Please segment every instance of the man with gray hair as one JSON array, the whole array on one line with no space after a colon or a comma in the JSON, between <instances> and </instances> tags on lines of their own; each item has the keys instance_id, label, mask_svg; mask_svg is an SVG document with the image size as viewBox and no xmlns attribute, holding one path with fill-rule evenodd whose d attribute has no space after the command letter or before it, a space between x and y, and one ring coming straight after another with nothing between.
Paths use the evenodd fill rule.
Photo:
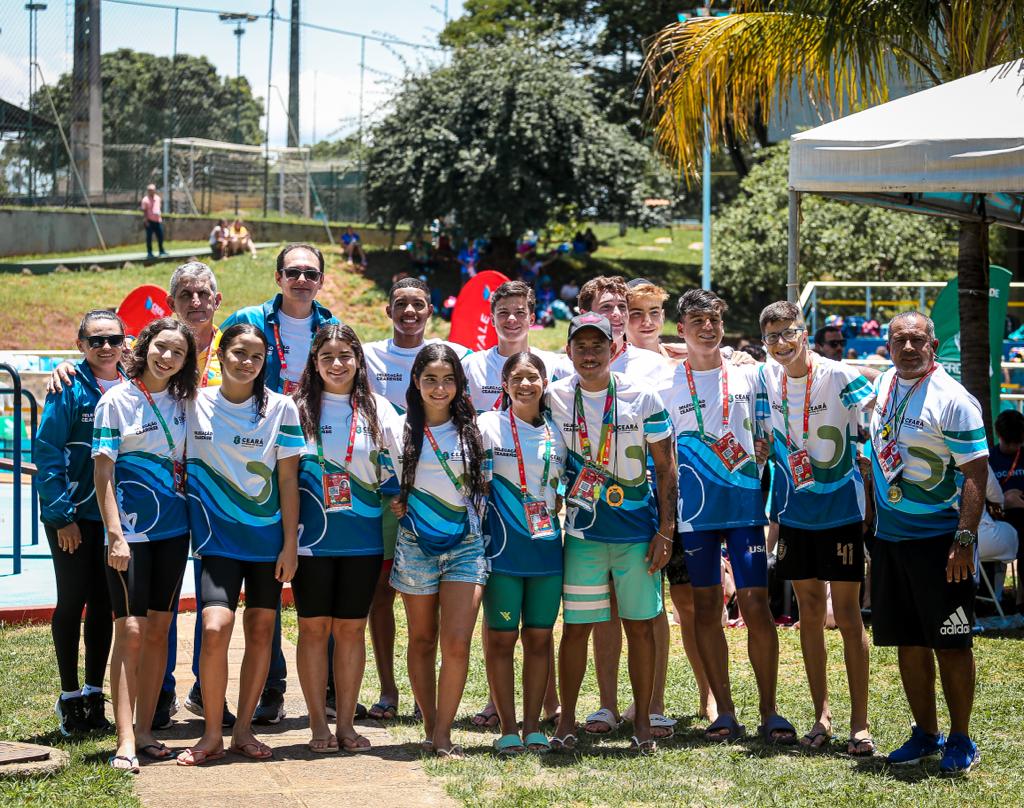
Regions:
<instances>
[{"instance_id":1,"label":"man with gray hair","mask_svg":"<svg viewBox=\"0 0 1024 808\"><path fill-rule=\"evenodd\" d=\"M988 474L986 437L980 404L934 360L938 344L931 319L916 311L896 315L889 324L888 346L894 366L877 380L869 430L872 444L872 484L876 513L876 540L872 554L872 597L875 646L897 646L902 682L915 723L910 739L887 757L891 764L915 764L928 757L941 755L940 773L966 774L979 759L978 749L968 734L975 687L975 668L972 645L978 529ZM939 729L935 693L935 658L952 723L948 740Z\"/></svg>"}]
</instances>

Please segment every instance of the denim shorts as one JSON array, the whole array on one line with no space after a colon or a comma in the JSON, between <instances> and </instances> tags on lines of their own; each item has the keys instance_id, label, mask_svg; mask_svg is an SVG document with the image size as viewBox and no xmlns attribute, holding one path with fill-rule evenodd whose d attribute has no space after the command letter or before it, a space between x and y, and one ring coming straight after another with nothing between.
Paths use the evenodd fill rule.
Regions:
<instances>
[{"instance_id":1,"label":"denim shorts","mask_svg":"<svg viewBox=\"0 0 1024 808\"><path fill-rule=\"evenodd\" d=\"M413 534L400 527L395 550L394 562L390 576L390 584L397 591L412 595L429 595L438 593L441 582L464 582L485 585L489 574L489 563L486 558L482 536L469 536L450 550L438 556L428 555L421 550Z\"/></svg>"}]
</instances>

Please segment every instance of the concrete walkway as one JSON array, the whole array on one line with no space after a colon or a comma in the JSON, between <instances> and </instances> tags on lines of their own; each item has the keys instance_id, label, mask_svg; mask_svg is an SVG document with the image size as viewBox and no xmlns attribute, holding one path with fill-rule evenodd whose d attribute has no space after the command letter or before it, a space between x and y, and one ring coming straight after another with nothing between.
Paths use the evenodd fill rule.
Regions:
<instances>
[{"instance_id":1,"label":"concrete walkway","mask_svg":"<svg viewBox=\"0 0 1024 808\"><path fill-rule=\"evenodd\" d=\"M380 723L373 721L359 722L358 729L373 743L373 751L362 754L313 755L307 748L309 730L295 662L295 646L286 639L282 643L289 671L286 699L287 717L276 726L255 727L258 737L274 749L274 758L265 762L250 761L229 752L222 760L200 767L188 768L175 765L174 761L144 764L136 783L136 792L146 808L285 808L292 806L315 808L409 806L452 806L456 805L422 769L418 750L412 745L397 743ZM192 682L192 614L182 615L179 628L177 677L179 698L183 701ZM157 735L176 751L197 741L202 731L202 722L182 708L172 728ZM244 646L240 612L230 647L228 699L233 707L236 703L239 670ZM230 743L230 731L226 731L225 746Z\"/></svg>"}]
</instances>

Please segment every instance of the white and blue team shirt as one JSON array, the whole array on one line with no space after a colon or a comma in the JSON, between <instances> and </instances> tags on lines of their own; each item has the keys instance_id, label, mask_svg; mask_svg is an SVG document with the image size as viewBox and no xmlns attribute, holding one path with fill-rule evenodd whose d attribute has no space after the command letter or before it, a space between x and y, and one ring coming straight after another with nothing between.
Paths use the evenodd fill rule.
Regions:
<instances>
[{"instance_id":1,"label":"white and blue team shirt","mask_svg":"<svg viewBox=\"0 0 1024 808\"><path fill-rule=\"evenodd\" d=\"M201 389L194 400L187 404L188 430L188 505L193 549L196 556L218 556L250 561L275 561L282 550L283 540L279 488L276 471L278 460L302 454L305 446L296 406L291 398L269 390L265 416L257 420L253 399L238 404L228 401L217 387Z\"/></svg>"},{"instance_id":2,"label":"white and blue team shirt","mask_svg":"<svg viewBox=\"0 0 1024 808\"><path fill-rule=\"evenodd\" d=\"M876 513L876 534L879 539L897 541L951 534L956 530L959 520L958 508L963 477L956 467L988 454L981 409L976 399L939 365L914 392L903 414L902 423L895 425L897 442L905 468L899 485L903 495L899 503L891 503L887 496L889 487L877 459L877 452L884 443L880 436L881 429L893 416L895 402L901 402L916 380L899 381L886 411L882 412L896 368L890 368L875 381L876 400L872 410L869 431L872 438L872 475Z\"/></svg>"},{"instance_id":3,"label":"white and blue team shirt","mask_svg":"<svg viewBox=\"0 0 1024 808\"><path fill-rule=\"evenodd\" d=\"M406 411L407 403L406 395L411 379L410 371L418 354L426 345L443 342L453 349L460 362L471 353L467 348L459 344L435 339L428 339L415 348L403 348L395 345L392 338L364 344L363 349L373 391L387 399L398 413L402 414Z\"/></svg>"},{"instance_id":4,"label":"white and blue team shirt","mask_svg":"<svg viewBox=\"0 0 1024 808\"><path fill-rule=\"evenodd\" d=\"M471 353L462 359L463 368L467 378L468 391L475 408L479 413L495 410L500 407L502 392L502 370L508 358L499 353L496 345L488 349ZM542 360L546 369L547 380L551 381L558 377L558 371L564 358L556 354L531 347L530 352Z\"/></svg>"},{"instance_id":5,"label":"white and blue team shirt","mask_svg":"<svg viewBox=\"0 0 1024 808\"><path fill-rule=\"evenodd\" d=\"M351 464L346 467L345 460L352 421L351 396L324 392L321 401L320 428L325 467L328 473L349 472L352 509L326 512L323 494L323 475L318 456L316 438L307 438L300 462L299 482L300 504L298 554L305 556L343 556L378 555L383 553L381 528L382 512L381 483L394 475L386 447L387 425L397 417L388 401L373 393L380 425L381 443L374 443L365 412L358 412Z\"/></svg>"},{"instance_id":6,"label":"white and blue team shirt","mask_svg":"<svg viewBox=\"0 0 1024 808\"><path fill-rule=\"evenodd\" d=\"M785 369L775 361L762 365L762 380L771 414L764 423L764 432L773 438L774 473L771 506L773 520L785 525L806 530L821 530L862 521L864 512L864 496L863 483L856 462L857 450L855 441L861 408L873 395L870 383L853 367L814 354L809 413L809 434L807 445L803 443L803 421L807 377L788 378L786 383L789 415L789 433L794 448L787 448L786 427L783 415L782 380ZM806 449L812 464L814 483L796 492L787 457L789 452Z\"/></svg>"},{"instance_id":7,"label":"white and blue team shirt","mask_svg":"<svg viewBox=\"0 0 1024 808\"><path fill-rule=\"evenodd\" d=\"M537 498L541 490L541 480L545 466L546 435L551 437L549 474L543 489L543 499L550 515L555 533L551 538L532 538L525 516L519 473L510 421L510 411L488 411L479 416L478 423L486 455L485 472L490 482L488 502L484 525L492 571L519 577L561 575L563 567L561 529L556 512L557 488L566 463L566 450L561 431L546 417L546 426L534 426L519 419L516 423L529 497Z\"/></svg>"},{"instance_id":8,"label":"white and blue team shirt","mask_svg":"<svg viewBox=\"0 0 1024 808\"><path fill-rule=\"evenodd\" d=\"M115 487L122 532L128 543L161 540L184 535L189 529L185 500L174 488L174 461L182 460L186 439L186 420L184 403L175 399L166 391L151 394L171 434L174 445L173 455L153 407L134 383L124 382L112 387L101 397L95 409L92 456L105 455L115 462Z\"/></svg>"},{"instance_id":9,"label":"white and blue team shirt","mask_svg":"<svg viewBox=\"0 0 1024 808\"><path fill-rule=\"evenodd\" d=\"M313 314L301 319L286 316L281 310L277 314L281 338L281 348L284 355L287 367L282 371L282 379L297 384L306 366L313 338Z\"/></svg>"},{"instance_id":10,"label":"white and blue team shirt","mask_svg":"<svg viewBox=\"0 0 1024 808\"><path fill-rule=\"evenodd\" d=\"M767 415L758 366L747 365L735 366L723 361L723 366L705 371L691 370L704 424L706 440L701 439L684 365L675 368L669 388L662 393L671 418L676 440L679 493L677 521L679 532L718 530L767 524L758 467L754 458L754 442L759 418ZM728 431L732 431L738 442L753 459L730 473L709 444ZM729 403L729 425L723 429L722 372L727 372Z\"/></svg>"},{"instance_id":11,"label":"white and blue team shirt","mask_svg":"<svg viewBox=\"0 0 1024 808\"><path fill-rule=\"evenodd\" d=\"M617 408L616 429L607 466L600 469L608 474L608 485L618 484L624 491L624 502L618 507L611 507L605 499L606 485L592 512L568 505L565 526L566 532L574 537L609 543L649 542L658 527L657 504L647 477L647 446L671 437L671 425L661 398L644 380L633 381L615 372ZM575 409L575 393L579 378L575 373L569 377L552 383L548 388L548 398L553 420L568 448L566 471L568 478L567 491L571 488L586 460L578 437ZM592 459L596 462L600 446L602 421L607 391L588 392L581 390L584 415L591 447Z\"/></svg>"},{"instance_id":12,"label":"white and blue team shirt","mask_svg":"<svg viewBox=\"0 0 1024 808\"><path fill-rule=\"evenodd\" d=\"M414 535L421 550L427 555L436 556L450 550L471 534L471 524L465 499L456 488L441 465L429 441L424 435L421 452L416 468L415 483L408 497L406 514L399 522L401 528ZM461 441L453 423L449 421L430 429L451 470L465 487L468 482L468 471ZM388 447L396 478L400 481L404 462L402 454L406 417L401 415L388 430L389 443Z\"/></svg>"}]
</instances>

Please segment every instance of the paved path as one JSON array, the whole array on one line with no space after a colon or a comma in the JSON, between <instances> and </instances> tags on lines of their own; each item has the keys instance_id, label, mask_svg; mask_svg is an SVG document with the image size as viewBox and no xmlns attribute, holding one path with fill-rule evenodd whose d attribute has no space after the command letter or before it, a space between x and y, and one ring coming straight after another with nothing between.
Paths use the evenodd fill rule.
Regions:
<instances>
[{"instance_id":1,"label":"paved path","mask_svg":"<svg viewBox=\"0 0 1024 808\"><path fill-rule=\"evenodd\" d=\"M201 767L184 768L172 762L145 764L136 782L136 792L146 808L285 808L292 806L315 808L406 806L455 806L438 783L424 774L418 753L412 745L399 745L382 725L374 721L360 722L359 729L375 746L372 752L358 755L312 755L307 749L309 730L295 665L295 646L285 639L283 644L289 672L286 700L287 718L274 727L256 727L258 736L275 750L275 757L269 762L249 761L230 753L222 760ZM192 614L185 614L179 627L177 676L179 697L183 700L192 681ZM173 748L180 749L198 740L202 730L201 721L181 708L171 729L157 734ZM228 699L233 706L236 702L239 670L243 649L240 612L230 649Z\"/></svg>"},{"instance_id":2,"label":"paved path","mask_svg":"<svg viewBox=\"0 0 1024 808\"><path fill-rule=\"evenodd\" d=\"M171 249L164 256L154 255L150 257L144 250L93 254L24 260L0 260L0 271L15 272L27 268L38 274L49 272L58 266L64 266L70 269L83 269L95 264L105 268L119 267L126 262L147 266L159 263L179 261L193 256L209 259L210 255L209 245L197 245L192 247ZM257 242L255 245L258 250L277 246L281 242Z\"/></svg>"}]
</instances>

